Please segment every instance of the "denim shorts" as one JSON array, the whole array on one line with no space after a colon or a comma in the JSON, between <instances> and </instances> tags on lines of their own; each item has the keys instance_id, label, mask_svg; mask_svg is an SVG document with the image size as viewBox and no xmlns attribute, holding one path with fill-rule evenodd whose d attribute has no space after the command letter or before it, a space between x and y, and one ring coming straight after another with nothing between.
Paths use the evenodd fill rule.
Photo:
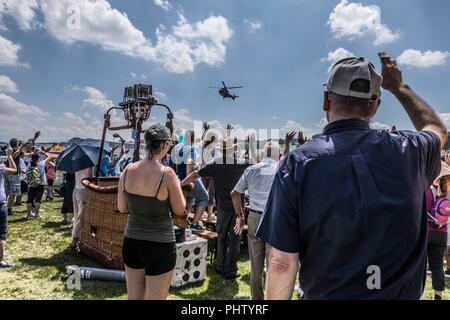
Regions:
<instances>
[{"instance_id":1,"label":"denim shorts","mask_svg":"<svg viewBox=\"0 0 450 320\"><path fill-rule=\"evenodd\" d=\"M7 232L8 216L8 212L6 202L4 202L0 204L0 240L6 240Z\"/></svg>"},{"instance_id":2,"label":"denim shorts","mask_svg":"<svg viewBox=\"0 0 450 320\"><path fill-rule=\"evenodd\" d=\"M188 192L187 197L187 203L192 204L196 202L198 206L202 206L200 207L206 208L208 203L209 197L208 193L206 189L200 179L198 179L193 182L195 187L193 190Z\"/></svg>"},{"instance_id":3,"label":"denim shorts","mask_svg":"<svg viewBox=\"0 0 450 320\"><path fill-rule=\"evenodd\" d=\"M20 196L21 194L21 184L20 175L16 174L12 175L10 175L5 177L5 182L4 187L5 185L5 191L8 196Z\"/></svg>"}]
</instances>

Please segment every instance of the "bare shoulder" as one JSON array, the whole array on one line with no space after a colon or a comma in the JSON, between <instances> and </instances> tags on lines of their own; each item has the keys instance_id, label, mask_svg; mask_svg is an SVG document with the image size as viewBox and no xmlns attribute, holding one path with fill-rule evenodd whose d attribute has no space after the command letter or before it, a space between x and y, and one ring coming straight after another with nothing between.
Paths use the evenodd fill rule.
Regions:
<instances>
[{"instance_id":1,"label":"bare shoulder","mask_svg":"<svg viewBox=\"0 0 450 320\"><path fill-rule=\"evenodd\" d=\"M165 175L168 179L169 180L173 180L178 179L178 177L175 172L171 167L167 166L165 168Z\"/></svg>"}]
</instances>

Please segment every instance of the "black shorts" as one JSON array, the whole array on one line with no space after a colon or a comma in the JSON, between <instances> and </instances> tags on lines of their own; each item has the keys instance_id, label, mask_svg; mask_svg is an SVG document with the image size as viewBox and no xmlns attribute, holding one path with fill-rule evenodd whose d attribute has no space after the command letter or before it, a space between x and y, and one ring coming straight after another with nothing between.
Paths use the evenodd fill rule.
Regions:
<instances>
[{"instance_id":1,"label":"black shorts","mask_svg":"<svg viewBox=\"0 0 450 320\"><path fill-rule=\"evenodd\" d=\"M41 203L42 198L44 191L44 187L45 186L41 185L37 187L29 187L28 190L28 198L27 203L31 203L35 202L37 203Z\"/></svg>"},{"instance_id":2,"label":"black shorts","mask_svg":"<svg viewBox=\"0 0 450 320\"><path fill-rule=\"evenodd\" d=\"M122 250L122 255L124 263L127 267L134 269L145 269L145 274L148 276L157 276L168 272L175 268L176 262L176 246L175 242L171 243L162 243L143 240L136 240L125 237L124 240Z\"/></svg>"},{"instance_id":3,"label":"black shorts","mask_svg":"<svg viewBox=\"0 0 450 320\"><path fill-rule=\"evenodd\" d=\"M49 178L47 180L47 185L50 187L52 187L54 183L54 180Z\"/></svg>"},{"instance_id":4,"label":"black shorts","mask_svg":"<svg viewBox=\"0 0 450 320\"><path fill-rule=\"evenodd\" d=\"M28 185L26 181L24 180L22 180L21 183L21 193L24 194L28 192Z\"/></svg>"}]
</instances>

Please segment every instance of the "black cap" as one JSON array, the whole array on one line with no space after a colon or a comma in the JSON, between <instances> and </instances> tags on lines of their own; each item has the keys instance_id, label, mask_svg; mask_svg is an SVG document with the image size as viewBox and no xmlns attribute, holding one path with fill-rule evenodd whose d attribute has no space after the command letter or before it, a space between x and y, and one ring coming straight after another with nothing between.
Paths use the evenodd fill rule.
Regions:
<instances>
[{"instance_id":1,"label":"black cap","mask_svg":"<svg viewBox=\"0 0 450 320\"><path fill-rule=\"evenodd\" d=\"M153 130L156 134L157 135L152 138L155 140L165 141L169 141L171 140L170 135L168 128L160 124L154 124L149 127L148 130Z\"/></svg>"}]
</instances>

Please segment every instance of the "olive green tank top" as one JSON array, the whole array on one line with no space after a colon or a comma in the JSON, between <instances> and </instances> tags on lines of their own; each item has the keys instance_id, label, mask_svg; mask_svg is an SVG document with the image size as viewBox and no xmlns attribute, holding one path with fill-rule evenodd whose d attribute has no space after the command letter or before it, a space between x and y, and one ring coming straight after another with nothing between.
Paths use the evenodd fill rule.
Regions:
<instances>
[{"instance_id":1,"label":"olive green tank top","mask_svg":"<svg viewBox=\"0 0 450 320\"><path fill-rule=\"evenodd\" d=\"M175 242L175 236L172 219L169 208L169 199L163 201L156 199L164 176L165 168L164 167L157 186L155 196L153 197L139 195L130 193L126 191L126 184L127 168L124 173L123 186L123 190L130 212L125 230L124 236L131 239L142 240L164 243L168 243Z\"/></svg>"}]
</instances>

